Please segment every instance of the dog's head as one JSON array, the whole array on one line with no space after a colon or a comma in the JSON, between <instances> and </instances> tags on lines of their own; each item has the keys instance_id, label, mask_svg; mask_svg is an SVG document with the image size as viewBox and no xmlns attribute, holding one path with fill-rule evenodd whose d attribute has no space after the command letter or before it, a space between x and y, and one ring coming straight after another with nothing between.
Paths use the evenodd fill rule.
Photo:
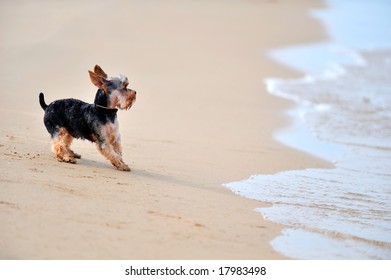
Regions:
<instances>
[{"instance_id":1,"label":"dog's head","mask_svg":"<svg viewBox=\"0 0 391 280\"><path fill-rule=\"evenodd\" d=\"M100 89L101 89L104 94L107 95L107 106L111 108L128 109L133 105L136 100L136 91L127 88L129 84L127 77L121 74L117 77L108 77L106 73L102 69L99 65L95 65L93 72L89 71L90 78L92 83Z\"/></svg>"}]
</instances>

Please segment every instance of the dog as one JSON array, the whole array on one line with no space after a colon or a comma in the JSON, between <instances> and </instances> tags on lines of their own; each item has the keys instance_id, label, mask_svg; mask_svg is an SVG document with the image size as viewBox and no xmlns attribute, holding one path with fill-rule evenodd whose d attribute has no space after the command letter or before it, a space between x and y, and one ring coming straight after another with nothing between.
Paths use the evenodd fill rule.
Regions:
<instances>
[{"instance_id":1,"label":"dog","mask_svg":"<svg viewBox=\"0 0 391 280\"><path fill-rule=\"evenodd\" d=\"M93 72L89 71L90 80L98 88L93 105L76 99L63 99L54 101L48 105L45 102L43 93L39 93L39 101L40 105L45 112L43 118L45 127L51 136L51 150L59 161L76 164L76 159L82 157L73 151L70 147L74 138L81 139L85 139L95 143L99 152L115 166L118 170L125 171L130 171L129 165L125 164L122 158L122 152L117 113L118 109L127 110L136 102L136 91L127 88L129 83L127 77L121 74L117 77L108 77L99 65L95 65Z\"/></svg>"}]
</instances>

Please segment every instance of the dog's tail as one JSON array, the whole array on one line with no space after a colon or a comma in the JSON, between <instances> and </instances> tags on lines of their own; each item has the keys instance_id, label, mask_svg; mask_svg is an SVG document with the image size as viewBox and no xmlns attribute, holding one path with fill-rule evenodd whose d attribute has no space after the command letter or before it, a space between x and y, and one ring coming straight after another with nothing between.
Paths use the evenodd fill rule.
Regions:
<instances>
[{"instance_id":1,"label":"dog's tail","mask_svg":"<svg viewBox=\"0 0 391 280\"><path fill-rule=\"evenodd\" d=\"M44 98L44 94L42 92L39 94L39 98L40 106L41 106L44 111L48 106L45 102Z\"/></svg>"}]
</instances>

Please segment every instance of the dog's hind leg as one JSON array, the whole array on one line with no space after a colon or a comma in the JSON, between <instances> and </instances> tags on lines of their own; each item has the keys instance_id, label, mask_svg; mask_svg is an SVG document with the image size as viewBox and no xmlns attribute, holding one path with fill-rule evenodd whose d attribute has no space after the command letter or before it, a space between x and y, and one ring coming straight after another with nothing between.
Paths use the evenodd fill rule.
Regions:
<instances>
[{"instance_id":1,"label":"dog's hind leg","mask_svg":"<svg viewBox=\"0 0 391 280\"><path fill-rule=\"evenodd\" d=\"M76 163L75 157L76 158L80 158L80 155L75 154L70 148L73 138L65 128L60 128L53 134L52 139L52 151L55 155L59 161L63 162L72 163Z\"/></svg>"}]
</instances>

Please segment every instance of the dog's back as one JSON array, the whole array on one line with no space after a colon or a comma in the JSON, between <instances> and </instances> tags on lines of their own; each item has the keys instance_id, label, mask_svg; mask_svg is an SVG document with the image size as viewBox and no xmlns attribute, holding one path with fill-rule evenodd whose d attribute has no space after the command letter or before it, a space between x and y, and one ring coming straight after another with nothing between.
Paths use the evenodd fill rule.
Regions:
<instances>
[{"instance_id":1,"label":"dog's back","mask_svg":"<svg viewBox=\"0 0 391 280\"><path fill-rule=\"evenodd\" d=\"M77 99L63 99L57 100L47 105L45 104L44 99L42 103L40 94L40 99L41 107L45 109L44 121L45 127L53 138L60 128L63 128L67 130L69 134L76 138L86 139L94 142L93 134L95 134L94 127L92 124L96 118L96 111L95 113L92 105Z\"/></svg>"}]
</instances>

